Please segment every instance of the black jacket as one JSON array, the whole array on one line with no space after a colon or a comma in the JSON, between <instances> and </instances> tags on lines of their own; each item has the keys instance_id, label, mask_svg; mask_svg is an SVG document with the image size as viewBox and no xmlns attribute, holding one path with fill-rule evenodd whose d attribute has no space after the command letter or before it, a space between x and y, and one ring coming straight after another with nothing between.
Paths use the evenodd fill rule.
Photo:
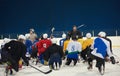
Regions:
<instances>
[{"instance_id":1,"label":"black jacket","mask_svg":"<svg viewBox=\"0 0 120 76\"><path fill-rule=\"evenodd\" d=\"M58 53L62 59L64 52L63 54L63 50L61 46L54 44L53 44L45 51L44 56L44 58L47 62L51 56L52 55L56 53Z\"/></svg>"},{"instance_id":2,"label":"black jacket","mask_svg":"<svg viewBox=\"0 0 120 76\"><path fill-rule=\"evenodd\" d=\"M13 70L14 68L17 72L18 70L18 66L19 68L18 63L21 57L28 66L29 63L25 55L26 55L26 47L22 42L11 40L13 41L9 41L11 42L5 44L3 50L4 52L5 50L8 54L7 55L8 61L12 64Z\"/></svg>"},{"instance_id":3,"label":"black jacket","mask_svg":"<svg viewBox=\"0 0 120 76\"><path fill-rule=\"evenodd\" d=\"M81 38L82 37L81 32L77 30L77 31L74 32L73 30L69 32L68 33L69 38L70 37L74 37Z\"/></svg>"}]
</instances>

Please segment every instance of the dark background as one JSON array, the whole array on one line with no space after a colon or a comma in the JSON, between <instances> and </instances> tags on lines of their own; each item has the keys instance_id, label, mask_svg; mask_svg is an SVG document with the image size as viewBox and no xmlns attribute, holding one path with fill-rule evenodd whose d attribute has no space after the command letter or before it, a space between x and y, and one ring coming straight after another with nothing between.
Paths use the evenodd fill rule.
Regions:
<instances>
[{"instance_id":1,"label":"dark background","mask_svg":"<svg viewBox=\"0 0 120 76\"><path fill-rule=\"evenodd\" d=\"M80 30L85 33L90 32L93 30L94 30L96 36L98 32L102 30L103 31L107 32L108 35L115 35L115 31L117 30L118 31L118 35L120 35L120 0L0 0L0 33L1 35L10 34L18 34L22 33L24 34L28 32L30 28L34 28L37 34L45 33L50 33L51 28L54 27L55 27L55 33L60 34L61 34L61 31L66 31L71 30L73 25L77 25L78 26L82 24L84 24L86 25L78 30Z\"/></svg>"}]
</instances>

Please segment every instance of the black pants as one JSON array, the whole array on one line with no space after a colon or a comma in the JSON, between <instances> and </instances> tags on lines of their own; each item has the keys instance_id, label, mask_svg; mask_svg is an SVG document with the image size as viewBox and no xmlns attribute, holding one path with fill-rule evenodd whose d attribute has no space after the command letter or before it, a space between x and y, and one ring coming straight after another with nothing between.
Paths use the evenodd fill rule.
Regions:
<instances>
[{"instance_id":1,"label":"black pants","mask_svg":"<svg viewBox=\"0 0 120 76\"><path fill-rule=\"evenodd\" d=\"M18 72L19 68L18 61L19 63L19 60L15 58L12 58L11 54L4 50L2 52L2 62L6 62L4 63L9 62L11 67L17 72Z\"/></svg>"},{"instance_id":2,"label":"black pants","mask_svg":"<svg viewBox=\"0 0 120 76\"><path fill-rule=\"evenodd\" d=\"M97 63L96 61L96 67L100 68L101 66L105 67L105 59L104 59L97 57L96 58Z\"/></svg>"},{"instance_id":3,"label":"black pants","mask_svg":"<svg viewBox=\"0 0 120 76\"><path fill-rule=\"evenodd\" d=\"M91 53L92 49L91 51L90 47L85 48L87 49L82 50L81 55L82 59L83 58L86 62L91 55Z\"/></svg>"},{"instance_id":4,"label":"black pants","mask_svg":"<svg viewBox=\"0 0 120 76\"><path fill-rule=\"evenodd\" d=\"M51 66L54 70L54 66L53 66L55 62L56 67L60 67L62 65L62 61L61 57L59 53L55 53L51 55L49 61L49 66ZM57 63L58 63L58 64L57 65Z\"/></svg>"},{"instance_id":5,"label":"black pants","mask_svg":"<svg viewBox=\"0 0 120 76\"><path fill-rule=\"evenodd\" d=\"M83 60L87 61L87 50L83 50L81 53L81 58L82 56Z\"/></svg>"},{"instance_id":6,"label":"black pants","mask_svg":"<svg viewBox=\"0 0 120 76\"><path fill-rule=\"evenodd\" d=\"M67 58L66 66L67 65L71 65L69 64L73 61L72 60L74 61L74 65L76 65L76 64L78 60L78 59Z\"/></svg>"},{"instance_id":7,"label":"black pants","mask_svg":"<svg viewBox=\"0 0 120 76\"><path fill-rule=\"evenodd\" d=\"M31 56L33 58L37 58L37 53L38 51L37 50L33 50Z\"/></svg>"},{"instance_id":8,"label":"black pants","mask_svg":"<svg viewBox=\"0 0 120 76\"><path fill-rule=\"evenodd\" d=\"M97 68L101 68L101 66L105 67L105 59L103 59L95 56L93 57L88 58L88 63L90 67L92 64L92 62L95 58L96 62L96 66Z\"/></svg>"}]
</instances>

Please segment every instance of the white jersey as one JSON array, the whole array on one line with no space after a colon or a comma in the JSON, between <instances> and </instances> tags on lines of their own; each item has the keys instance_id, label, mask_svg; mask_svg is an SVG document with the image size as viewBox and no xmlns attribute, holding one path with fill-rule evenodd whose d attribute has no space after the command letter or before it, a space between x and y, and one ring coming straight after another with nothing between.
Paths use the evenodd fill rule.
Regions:
<instances>
[{"instance_id":1,"label":"white jersey","mask_svg":"<svg viewBox=\"0 0 120 76\"><path fill-rule=\"evenodd\" d=\"M73 41L69 42L69 43L67 47L67 49L68 53L73 52L77 52L75 51L81 52L82 48L82 45L77 41Z\"/></svg>"}]
</instances>

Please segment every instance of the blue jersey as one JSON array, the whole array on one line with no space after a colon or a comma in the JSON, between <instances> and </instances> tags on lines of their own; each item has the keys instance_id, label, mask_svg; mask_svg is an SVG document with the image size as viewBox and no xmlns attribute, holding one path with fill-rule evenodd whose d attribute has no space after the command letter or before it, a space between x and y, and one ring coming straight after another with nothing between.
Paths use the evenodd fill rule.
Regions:
<instances>
[{"instance_id":1,"label":"blue jersey","mask_svg":"<svg viewBox=\"0 0 120 76\"><path fill-rule=\"evenodd\" d=\"M103 59L107 56L105 55L108 54L110 56L112 56L112 54L110 50L110 46L108 45L110 45L108 41L102 38L98 38L100 37L96 38L94 41L94 44L92 46L93 49L92 54Z\"/></svg>"},{"instance_id":2,"label":"blue jersey","mask_svg":"<svg viewBox=\"0 0 120 76\"><path fill-rule=\"evenodd\" d=\"M94 47L95 48L97 48L97 53L101 53L104 58L105 56L107 52L106 53L107 46L102 39L98 38L96 38L94 42L95 42Z\"/></svg>"}]
</instances>

